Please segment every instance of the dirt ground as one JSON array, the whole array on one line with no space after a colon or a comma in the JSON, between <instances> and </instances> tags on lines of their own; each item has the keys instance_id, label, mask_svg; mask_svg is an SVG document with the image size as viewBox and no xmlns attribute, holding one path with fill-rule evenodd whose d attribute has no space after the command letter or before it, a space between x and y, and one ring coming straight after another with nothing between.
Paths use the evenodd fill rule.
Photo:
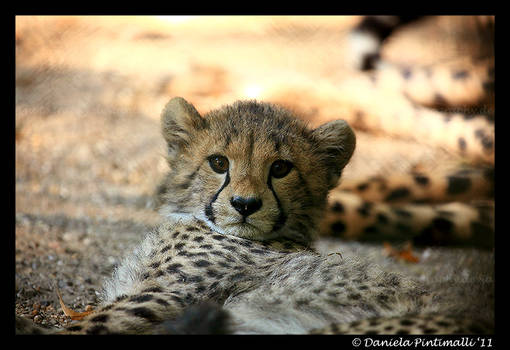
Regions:
<instances>
[{"instance_id":1,"label":"dirt ground","mask_svg":"<svg viewBox=\"0 0 510 350\"><path fill-rule=\"evenodd\" d=\"M15 313L32 319L37 323L51 327L63 326L72 321L63 314L56 295L57 286L67 306L79 312L97 305L97 294L103 281L121 259L160 219L152 207L152 193L165 172L164 146L159 127L159 113L171 97L182 96L203 112L238 99L261 98L282 103L302 113L312 124L320 121L322 106L316 101L308 101L306 96L284 100L269 92L276 82L327 81L337 85L354 74L345 61L347 53L346 33L360 19L356 17L213 17L17 17L16 22L15 205ZM427 283L443 295L443 305L458 299L484 317L491 318L494 313L494 252L472 248L416 248L415 253L421 261L415 264L396 261L386 256L381 245L321 239L316 248L323 253L340 252L344 256L355 254ZM447 17L426 19L398 33L388 43L383 55L393 61L406 64L423 63L464 54L469 30L457 31L466 18ZM347 180L407 168L417 163L435 166L454 157L443 150L409 141L370 135L359 130L356 154L344 175Z\"/></svg>"}]
</instances>

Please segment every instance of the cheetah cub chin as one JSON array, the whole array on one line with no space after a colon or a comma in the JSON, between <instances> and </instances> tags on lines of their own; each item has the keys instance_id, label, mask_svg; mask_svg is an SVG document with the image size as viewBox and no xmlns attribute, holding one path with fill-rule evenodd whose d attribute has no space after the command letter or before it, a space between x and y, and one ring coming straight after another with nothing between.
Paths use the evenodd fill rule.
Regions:
<instances>
[{"instance_id":1,"label":"cheetah cub chin","mask_svg":"<svg viewBox=\"0 0 510 350\"><path fill-rule=\"evenodd\" d=\"M314 236L326 204L326 197L329 190L336 186L342 170L350 158L355 148L355 135L345 121L339 120L330 122L314 130L309 130L304 123L291 115L287 110L270 104L251 101L234 103L201 117L194 107L181 98L174 98L166 106L162 114L163 134L168 146L168 161L170 172L166 179L161 214L167 218L194 217L203 221L212 229L220 233L259 241L281 237L307 244Z\"/></svg>"}]
</instances>

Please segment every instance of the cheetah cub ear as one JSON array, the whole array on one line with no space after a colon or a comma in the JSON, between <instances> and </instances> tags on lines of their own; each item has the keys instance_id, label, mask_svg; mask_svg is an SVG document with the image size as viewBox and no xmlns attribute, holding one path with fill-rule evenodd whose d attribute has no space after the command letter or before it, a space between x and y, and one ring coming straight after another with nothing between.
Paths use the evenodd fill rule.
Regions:
<instances>
[{"instance_id":1,"label":"cheetah cub ear","mask_svg":"<svg viewBox=\"0 0 510 350\"><path fill-rule=\"evenodd\" d=\"M194 107L184 99L180 97L175 97L168 102L162 112L161 119L162 134L167 143L168 149L168 155L171 159L179 154L183 147L186 147L190 142L195 131L205 128L207 124L206 120L200 116L200 115Z\"/></svg>"},{"instance_id":2,"label":"cheetah cub ear","mask_svg":"<svg viewBox=\"0 0 510 350\"><path fill-rule=\"evenodd\" d=\"M322 125L313 131L312 134L319 144L319 153L323 161L329 170L328 175L328 184L330 190L337 185L343 169L350 159L354 151L356 142L356 138L354 133L348 124L343 120L335 120Z\"/></svg>"}]
</instances>

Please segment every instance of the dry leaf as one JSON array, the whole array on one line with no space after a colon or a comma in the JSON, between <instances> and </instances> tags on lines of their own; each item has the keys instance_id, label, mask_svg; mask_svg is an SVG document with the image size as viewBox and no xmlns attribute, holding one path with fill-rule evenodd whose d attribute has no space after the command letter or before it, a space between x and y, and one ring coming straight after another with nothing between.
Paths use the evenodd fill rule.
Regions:
<instances>
[{"instance_id":1,"label":"dry leaf","mask_svg":"<svg viewBox=\"0 0 510 350\"><path fill-rule=\"evenodd\" d=\"M77 312L67 307L64 303L61 295L59 290L57 286L55 286L59 301L63 311L65 315L69 317L73 320L80 320L82 319L93 312L93 310L82 312Z\"/></svg>"},{"instance_id":2,"label":"dry leaf","mask_svg":"<svg viewBox=\"0 0 510 350\"><path fill-rule=\"evenodd\" d=\"M412 244L409 242L401 249L400 250L393 247L387 242L383 242L384 248L385 251L387 255L396 259L397 260L403 260L407 262L415 263L419 262L419 258L414 255L412 251Z\"/></svg>"}]
</instances>

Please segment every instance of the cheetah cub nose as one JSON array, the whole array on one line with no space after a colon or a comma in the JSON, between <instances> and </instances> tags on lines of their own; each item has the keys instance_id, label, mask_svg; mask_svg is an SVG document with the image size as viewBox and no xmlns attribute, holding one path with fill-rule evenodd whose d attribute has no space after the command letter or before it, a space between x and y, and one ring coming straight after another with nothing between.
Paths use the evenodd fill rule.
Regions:
<instances>
[{"instance_id":1,"label":"cheetah cub nose","mask_svg":"<svg viewBox=\"0 0 510 350\"><path fill-rule=\"evenodd\" d=\"M244 217L246 217L252 214L261 208L263 202L258 198L254 197L244 198L239 196L235 196L231 198L230 202L233 207Z\"/></svg>"}]
</instances>

